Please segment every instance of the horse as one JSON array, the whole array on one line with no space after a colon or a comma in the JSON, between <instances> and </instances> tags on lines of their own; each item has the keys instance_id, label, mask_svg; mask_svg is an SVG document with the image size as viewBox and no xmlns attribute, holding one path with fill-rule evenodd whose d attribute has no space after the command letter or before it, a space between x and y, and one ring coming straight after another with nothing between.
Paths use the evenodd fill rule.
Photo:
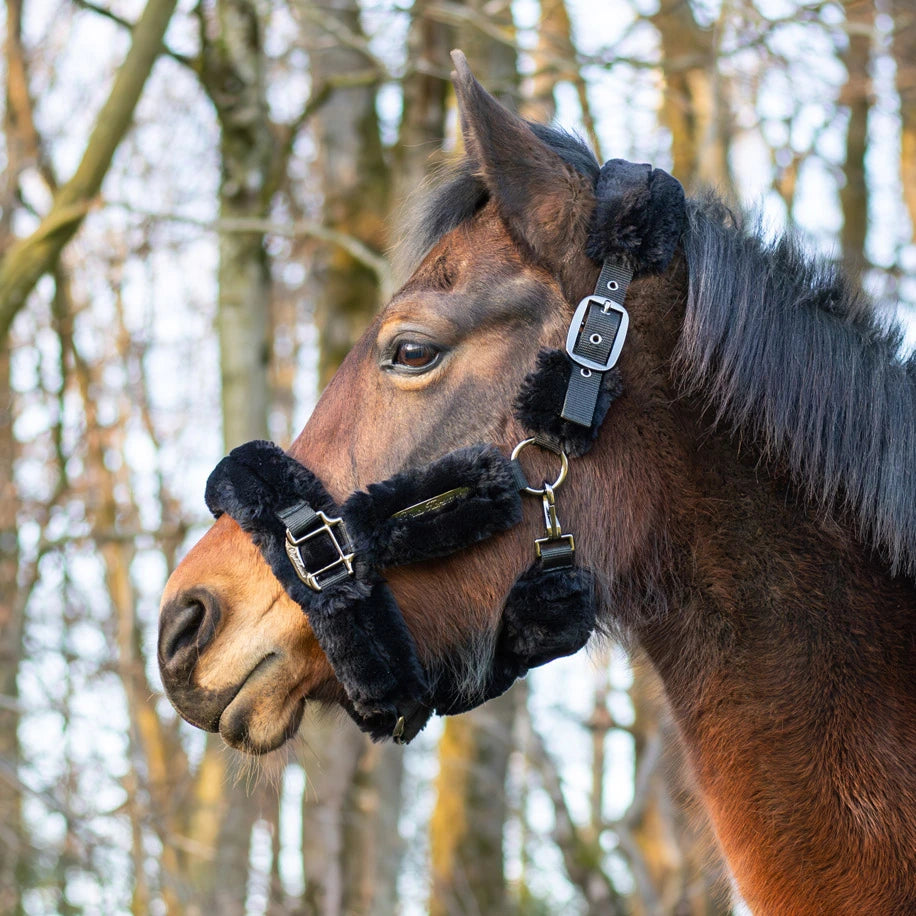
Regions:
<instances>
[{"instance_id":1,"label":"horse","mask_svg":"<svg viewBox=\"0 0 916 916\"><path fill-rule=\"evenodd\" d=\"M838 270L806 255L792 238L770 240L709 194L689 199L677 250L663 273L635 277L625 298L631 326L618 365L622 387L590 451L573 461L556 503L582 562L594 571L599 633L641 648L661 678L698 791L740 893L755 914L913 914L916 902L916 358L901 356L901 337ZM600 165L577 138L522 120L485 93L457 51L455 82L467 155L428 192L405 242L415 269L345 359L287 454L316 474L335 501L364 486L472 443L490 442L506 453L529 434L517 417L516 400L543 347L561 346L577 302L593 290L600 266L585 252ZM347 696L302 609L283 589L249 534L224 513L185 557L167 582L161 606L159 660L166 692L182 716L251 754L270 751L296 732L306 703L347 705ZM384 572L423 667L449 670L467 691L480 684L493 657L505 596L527 564L544 523L538 499L523 499L521 523L447 556L398 566ZM556 477L557 455L532 447L525 463L529 481Z\"/></svg>"}]
</instances>

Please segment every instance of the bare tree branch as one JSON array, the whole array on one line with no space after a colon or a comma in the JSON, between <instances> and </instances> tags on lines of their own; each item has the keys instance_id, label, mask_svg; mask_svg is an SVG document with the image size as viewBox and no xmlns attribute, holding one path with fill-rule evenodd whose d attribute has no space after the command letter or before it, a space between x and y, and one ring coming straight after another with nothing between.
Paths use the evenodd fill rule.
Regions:
<instances>
[{"instance_id":1,"label":"bare tree branch","mask_svg":"<svg viewBox=\"0 0 916 916\"><path fill-rule=\"evenodd\" d=\"M132 33L137 25L107 8L87 0L70 0L77 8L94 13L109 20ZM195 71L199 63L195 58L175 52L163 42L161 50L162 54Z\"/></svg>"},{"instance_id":2,"label":"bare tree branch","mask_svg":"<svg viewBox=\"0 0 916 916\"><path fill-rule=\"evenodd\" d=\"M193 225L205 230L220 233L249 233L268 234L291 238L310 237L329 244L338 246L377 275L384 299L391 295L393 282L391 268L387 258L355 237L313 220L297 220L287 223L277 222L269 219L249 218L237 218L208 221L180 214L144 211L119 203L109 203L109 206L117 206L150 220Z\"/></svg>"},{"instance_id":3,"label":"bare tree branch","mask_svg":"<svg viewBox=\"0 0 916 916\"><path fill-rule=\"evenodd\" d=\"M115 78L111 93L99 113L82 159L74 175L56 194L51 209L34 233L13 245L0 262L0 341L5 340L13 320L38 280L53 266L64 247L77 231L100 189L115 151L130 125L135 107L154 63L161 50L163 37L177 0L150 0L133 32L133 43Z\"/></svg>"}]
</instances>

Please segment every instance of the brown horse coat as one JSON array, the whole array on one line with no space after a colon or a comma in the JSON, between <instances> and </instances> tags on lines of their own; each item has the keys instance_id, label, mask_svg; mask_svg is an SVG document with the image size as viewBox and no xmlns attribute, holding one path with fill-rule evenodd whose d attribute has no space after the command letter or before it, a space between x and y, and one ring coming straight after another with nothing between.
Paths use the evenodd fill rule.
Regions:
<instances>
[{"instance_id":1,"label":"brown horse coat","mask_svg":"<svg viewBox=\"0 0 916 916\"><path fill-rule=\"evenodd\" d=\"M899 336L883 329L841 278L800 256L789 242L768 246L714 201L693 201L683 251L663 276L634 281L627 302L632 327L620 364L625 393L612 405L595 447L575 463L562 493L561 511L586 563L600 572L603 628L644 648L663 680L700 792L742 894L756 914L901 916L916 913L916 366L898 358ZM420 264L352 351L290 450L340 499L353 490L465 444L487 441L508 450L526 434L513 415L513 402L542 345L561 346L574 304L593 289L598 267L585 253L597 165L573 140L526 125L487 96L458 57L457 85L469 159L432 194L410 239ZM255 752L272 749L296 729L304 701L341 699L338 685L306 622L237 525L224 516L191 552L169 580L162 608L163 627L186 621L176 651L160 659L168 692L187 719L219 729L230 742ZM388 578L424 662L451 664L471 683L485 671L506 592L529 562L532 539L540 534L540 507L530 501L522 525L454 557L393 571ZM407 365L403 353L434 355L419 368ZM552 474L547 456L536 473Z\"/></svg>"}]
</instances>

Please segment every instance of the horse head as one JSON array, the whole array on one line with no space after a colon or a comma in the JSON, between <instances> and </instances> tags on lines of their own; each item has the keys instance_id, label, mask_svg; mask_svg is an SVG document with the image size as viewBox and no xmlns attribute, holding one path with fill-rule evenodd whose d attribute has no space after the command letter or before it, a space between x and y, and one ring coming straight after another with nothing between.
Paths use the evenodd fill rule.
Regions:
<instances>
[{"instance_id":1,"label":"horse head","mask_svg":"<svg viewBox=\"0 0 916 916\"><path fill-rule=\"evenodd\" d=\"M253 754L272 750L296 730L307 701L341 705L372 735L410 738L432 710L451 713L485 701L537 663L579 649L593 629L628 635L643 648L661 678L702 798L742 893L755 913L916 913L916 626L916 475L916 362L900 360L898 331L885 326L838 271L804 257L791 240L764 241L714 199L687 202L670 175L615 160L601 167L578 141L516 118L478 86L459 53L455 79L467 156L428 196L410 240L418 266L347 357L287 455L267 443L248 443L222 461L208 482L208 503L219 519L172 574L162 601L158 658L167 693L183 717ZM507 459L535 432L521 469ZM612 362L627 312L630 326L618 364ZM327 547L317 563L307 540ZM571 616L582 624L555 638Z\"/></svg>"},{"instance_id":2,"label":"horse head","mask_svg":"<svg viewBox=\"0 0 916 916\"><path fill-rule=\"evenodd\" d=\"M576 303L594 289L600 265L587 254L589 231L595 219L598 164L577 141L527 123L498 104L473 78L462 55L456 53L456 85L467 157L427 198L411 237L420 264L363 335L323 393L307 425L289 449L289 455L310 469L337 502L368 484L473 443L490 442L506 454L530 433L520 422L516 402L544 347L562 348ZM346 695L301 608L284 590L248 534L228 515L222 515L173 572L162 600L159 653L163 682L176 708L190 723L219 732L228 743L255 753L273 749L296 731L306 701L347 703ZM545 532L538 499L524 499L524 522L454 555L385 571L422 665L429 670L448 668L460 684L473 685L486 675L506 595L531 561L534 540ZM606 571L628 567L645 538L664 486L626 437L606 438L576 464L562 490L561 517L576 536L580 561L600 571L595 598L600 618L607 593ZM524 458L527 476L537 483L557 477L558 456L532 448ZM627 404L614 404L614 411L639 413L646 405L629 379ZM652 369L627 356L621 370L646 377ZM635 487L645 495L638 505L626 497ZM637 337L642 317L638 303L634 317Z\"/></svg>"}]
</instances>

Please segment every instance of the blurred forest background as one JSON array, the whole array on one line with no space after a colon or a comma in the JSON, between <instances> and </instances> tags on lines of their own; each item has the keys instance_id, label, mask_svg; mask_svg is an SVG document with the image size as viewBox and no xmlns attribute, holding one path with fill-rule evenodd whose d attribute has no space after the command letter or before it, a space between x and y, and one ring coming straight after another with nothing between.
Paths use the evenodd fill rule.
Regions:
<instances>
[{"instance_id":1,"label":"blurred forest background","mask_svg":"<svg viewBox=\"0 0 916 916\"><path fill-rule=\"evenodd\" d=\"M7 0L3 26L0 209L0 914L334 915L341 914L582 914L694 916L740 912L679 765L671 727L650 672L611 647L549 666L475 713L431 725L409 749L371 745L345 718L311 715L290 748L255 766L178 720L161 693L155 661L156 604L168 572L209 523L202 499L206 474L226 449L255 436L289 444L336 365L397 280L388 256L403 201L458 144L447 50L461 46L484 85L526 115L581 131L602 158L620 156L668 167L691 189L705 182L760 212L769 232L794 223L818 249L849 264L884 308L912 321L916 300L916 8L912 0L318 0Z\"/></svg>"}]
</instances>

